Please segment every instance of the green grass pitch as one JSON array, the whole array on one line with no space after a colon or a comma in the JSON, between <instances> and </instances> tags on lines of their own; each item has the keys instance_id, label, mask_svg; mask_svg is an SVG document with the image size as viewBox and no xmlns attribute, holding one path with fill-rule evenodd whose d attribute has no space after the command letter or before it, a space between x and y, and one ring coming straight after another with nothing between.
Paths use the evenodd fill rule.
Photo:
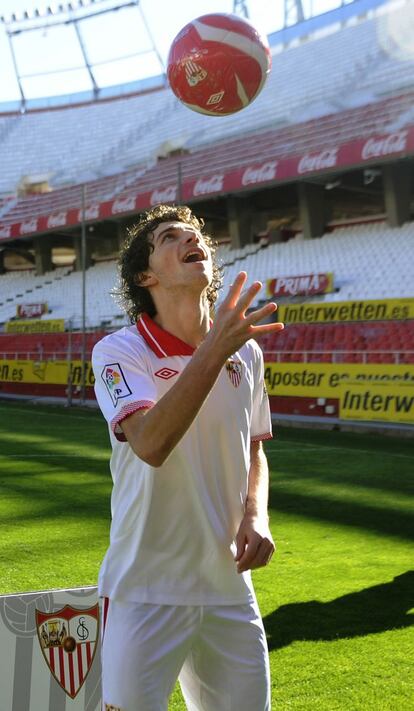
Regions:
<instances>
[{"instance_id":1,"label":"green grass pitch","mask_svg":"<svg viewBox=\"0 0 414 711\"><path fill-rule=\"evenodd\" d=\"M273 707L281 711L408 711L414 708L412 664L414 648L413 621L414 598L412 540L414 534L409 496L414 478L414 449L412 441L362 434L280 428L274 440L266 444L271 471L270 516L278 551L269 567L253 574L268 637L271 658ZM1 401L0 406L0 593L82 586L96 583L98 568L108 542L110 482L108 463L109 450L106 426L98 412ZM171 711L184 711L184 705L177 687L170 702Z\"/></svg>"}]
</instances>

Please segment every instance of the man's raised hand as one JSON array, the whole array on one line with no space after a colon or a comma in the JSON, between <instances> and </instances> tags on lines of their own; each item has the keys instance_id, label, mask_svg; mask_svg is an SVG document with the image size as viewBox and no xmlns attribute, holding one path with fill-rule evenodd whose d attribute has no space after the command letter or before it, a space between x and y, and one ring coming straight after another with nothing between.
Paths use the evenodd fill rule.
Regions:
<instances>
[{"instance_id":1,"label":"man's raised hand","mask_svg":"<svg viewBox=\"0 0 414 711\"><path fill-rule=\"evenodd\" d=\"M213 326L209 334L209 340L214 341L214 346L227 358L241 347L248 339L269 333L281 331L284 327L282 323L271 323L256 325L261 321L276 311L277 305L271 302L260 308L251 312L246 317L246 312L262 286L261 282L255 281L246 291L242 291L247 279L247 272L240 272L231 286L225 299L217 311Z\"/></svg>"}]
</instances>

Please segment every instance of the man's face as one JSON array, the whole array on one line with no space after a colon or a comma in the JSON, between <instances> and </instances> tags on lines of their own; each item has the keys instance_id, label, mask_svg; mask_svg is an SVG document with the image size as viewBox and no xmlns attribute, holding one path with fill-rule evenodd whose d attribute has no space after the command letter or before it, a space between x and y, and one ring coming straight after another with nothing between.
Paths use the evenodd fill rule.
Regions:
<instances>
[{"instance_id":1,"label":"man's face","mask_svg":"<svg viewBox=\"0 0 414 711\"><path fill-rule=\"evenodd\" d=\"M190 287L201 292L212 282L213 270L211 252L200 232L194 226L178 221L170 221L159 224L155 229L150 238L154 246L149 258L149 268L147 272L150 278L148 285L160 287L166 289L173 289L181 287Z\"/></svg>"}]
</instances>

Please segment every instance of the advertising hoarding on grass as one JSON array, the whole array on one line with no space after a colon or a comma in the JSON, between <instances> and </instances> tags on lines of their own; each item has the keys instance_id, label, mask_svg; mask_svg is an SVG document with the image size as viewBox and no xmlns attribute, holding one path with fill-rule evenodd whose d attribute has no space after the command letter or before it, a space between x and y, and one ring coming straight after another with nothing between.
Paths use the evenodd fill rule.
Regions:
<instances>
[{"instance_id":1,"label":"advertising hoarding on grass","mask_svg":"<svg viewBox=\"0 0 414 711\"><path fill-rule=\"evenodd\" d=\"M0 360L0 382L9 383L41 383L55 385L66 385L68 381L68 370L69 368L67 360L56 361L40 360ZM79 359L71 362L71 380L73 385L80 385L82 378L82 363ZM94 378L91 363L87 362L85 365L85 376L86 384L90 386L94 385Z\"/></svg>"},{"instance_id":2,"label":"advertising hoarding on grass","mask_svg":"<svg viewBox=\"0 0 414 711\"><path fill-rule=\"evenodd\" d=\"M414 424L414 365L377 364L293 363L273 363L265 362L265 382L269 396L273 396L338 399L340 406L340 419L346 419L373 421L379 420L398 423Z\"/></svg>"},{"instance_id":3,"label":"advertising hoarding on grass","mask_svg":"<svg viewBox=\"0 0 414 711\"><path fill-rule=\"evenodd\" d=\"M77 589L52 591L0 596L0 708L9 711L101 711L100 613L96 586Z\"/></svg>"},{"instance_id":4,"label":"advertising hoarding on grass","mask_svg":"<svg viewBox=\"0 0 414 711\"><path fill-rule=\"evenodd\" d=\"M369 384L361 382L351 382L340 386L340 407L339 411L341 419L372 421L385 421L404 424L414 424L414 384L408 385L397 384L388 382L378 382Z\"/></svg>"}]
</instances>

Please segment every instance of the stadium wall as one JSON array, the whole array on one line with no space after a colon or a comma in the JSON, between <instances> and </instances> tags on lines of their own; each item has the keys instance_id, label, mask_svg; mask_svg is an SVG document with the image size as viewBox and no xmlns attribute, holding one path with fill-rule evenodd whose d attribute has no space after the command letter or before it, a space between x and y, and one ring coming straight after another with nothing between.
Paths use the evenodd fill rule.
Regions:
<instances>
[{"instance_id":1,"label":"stadium wall","mask_svg":"<svg viewBox=\"0 0 414 711\"><path fill-rule=\"evenodd\" d=\"M283 363L270 361L265 357L265 381L270 400L271 411L275 414L312 418L319 417L334 419L414 425L414 364L323 363ZM66 401L94 401L94 377L89 359L83 367L82 361L61 361L2 359L0 363L0 395L33 398L56 398Z\"/></svg>"}]
</instances>

